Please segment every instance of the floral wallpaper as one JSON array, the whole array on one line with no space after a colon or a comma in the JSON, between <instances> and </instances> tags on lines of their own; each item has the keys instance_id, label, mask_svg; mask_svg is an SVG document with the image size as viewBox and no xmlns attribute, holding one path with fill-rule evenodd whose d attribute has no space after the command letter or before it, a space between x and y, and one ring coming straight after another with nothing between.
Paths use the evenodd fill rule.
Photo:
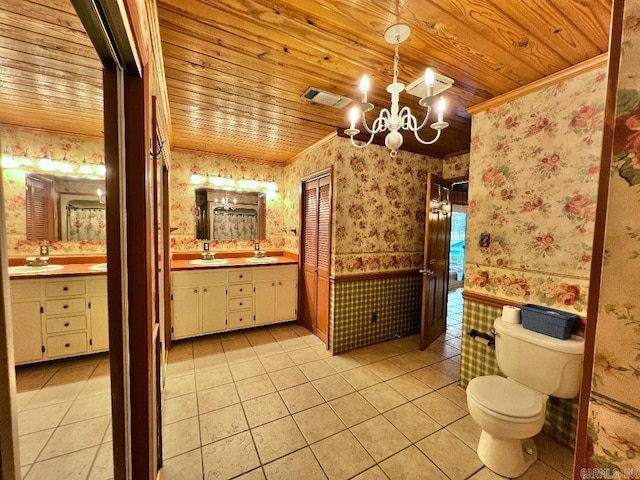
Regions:
<instances>
[{"instance_id":1,"label":"floral wallpaper","mask_svg":"<svg viewBox=\"0 0 640 480\"><path fill-rule=\"evenodd\" d=\"M262 249L285 249L285 227L283 223L284 204L283 199L283 169L282 165L237 160L213 154L176 151L171 152L170 189L170 208L171 248L172 252L198 252L202 250L202 242L195 239L195 186L190 183L191 174L205 174L238 180L242 179L275 182L278 186L279 192L267 194L267 213L266 240L260 240ZM212 243L212 248L219 251L253 251L254 240L224 240Z\"/></svg>"},{"instance_id":2,"label":"floral wallpaper","mask_svg":"<svg viewBox=\"0 0 640 480\"><path fill-rule=\"evenodd\" d=\"M443 160L442 175L444 179L450 179L468 176L470 164L470 152L453 157L449 157Z\"/></svg>"},{"instance_id":3,"label":"floral wallpaper","mask_svg":"<svg viewBox=\"0 0 640 480\"><path fill-rule=\"evenodd\" d=\"M33 166L3 169L2 175L5 199L5 217L7 236L7 251L10 256L20 256L37 255L40 241L26 241L25 178L25 173L52 173L39 168L39 161L43 158L71 163L77 167L83 164L96 165L104 163L104 142L100 139L60 135L28 129L3 126L0 130L3 159L32 160ZM106 254L106 241L55 241L50 246L51 255Z\"/></svg>"},{"instance_id":4,"label":"floral wallpaper","mask_svg":"<svg viewBox=\"0 0 640 480\"><path fill-rule=\"evenodd\" d=\"M524 303L538 303L585 315L588 281L591 258L605 98L606 71L601 67L474 115L472 122L466 264L465 288L478 293ZM480 233L490 233L490 246L485 248L479 246Z\"/></svg>"},{"instance_id":5,"label":"floral wallpaper","mask_svg":"<svg viewBox=\"0 0 640 480\"><path fill-rule=\"evenodd\" d=\"M618 83L613 157L610 176L604 259L600 288L598 317L595 344L595 356L588 427L589 442L587 466L622 472L621 478L640 478L640 343L640 305L638 301L640 260L640 65L637 60L640 56L640 0L625 1L622 53ZM629 472L636 476L625 476Z\"/></svg>"},{"instance_id":6,"label":"floral wallpaper","mask_svg":"<svg viewBox=\"0 0 640 480\"><path fill-rule=\"evenodd\" d=\"M333 202L332 275L341 275L418 268L422 266L425 211L425 188L428 171L442 176L442 160L403 151L393 160L386 148L374 145L361 149L353 147L348 139L334 137L301 156L285 168L285 225L298 225L299 205L299 183L301 178L333 165ZM293 239L287 239L289 247L298 249Z\"/></svg>"}]
</instances>

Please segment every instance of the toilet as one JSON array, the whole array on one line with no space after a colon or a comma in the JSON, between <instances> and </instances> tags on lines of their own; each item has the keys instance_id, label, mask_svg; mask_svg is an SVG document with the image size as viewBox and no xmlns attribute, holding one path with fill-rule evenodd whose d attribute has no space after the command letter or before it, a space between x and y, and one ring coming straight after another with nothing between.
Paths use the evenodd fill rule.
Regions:
<instances>
[{"instance_id":1,"label":"toilet","mask_svg":"<svg viewBox=\"0 0 640 480\"><path fill-rule=\"evenodd\" d=\"M536 445L531 438L541 431L545 421L546 405L549 396L569 399L576 397L580 389L584 349L584 339L575 335L563 340L524 329L521 324L505 323L500 316L494 321L496 358L499 368L506 377L492 375L476 377L469 382L466 390L469 413L482 430L477 451L479 458L485 466L500 475L511 478L521 476L537 459Z\"/></svg>"}]
</instances>

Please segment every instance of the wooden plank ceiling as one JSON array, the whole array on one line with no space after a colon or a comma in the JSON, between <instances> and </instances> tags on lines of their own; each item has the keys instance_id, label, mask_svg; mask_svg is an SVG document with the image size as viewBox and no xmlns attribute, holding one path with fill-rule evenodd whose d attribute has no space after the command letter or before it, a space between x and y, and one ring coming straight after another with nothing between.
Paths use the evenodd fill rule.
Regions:
<instances>
[{"instance_id":1,"label":"wooden plank ceiling","mask_svg":"<svg viewBox=\"0 0 640 480\"><path fill-rule=\"evenodd\" d=\"M172 147L283 163L334 131L346 129L348 106L341 110L311 103L299 97L310 86L358 100L360 75L367 73L372 81L369 100L380 107L389 107L389 97L385 90L392 77L393 47L382 38L387 26L400 22L410 25L412 34L400 47L399 81L408 84L420 76L428 64L456 82L444 95L448 102L445 118L451 125L436 144L424 148L405 137L405 147L438 157L469 149L470 119L465 109L607 51L611 0L390 0L158 0L158 12L173 131ZM0 122L74 133L100 135L102 130L101 65L68 0L16 0L0 3ZM417 98L402 93L400 103L418 112Z\"/></svg>"}]
</instances>

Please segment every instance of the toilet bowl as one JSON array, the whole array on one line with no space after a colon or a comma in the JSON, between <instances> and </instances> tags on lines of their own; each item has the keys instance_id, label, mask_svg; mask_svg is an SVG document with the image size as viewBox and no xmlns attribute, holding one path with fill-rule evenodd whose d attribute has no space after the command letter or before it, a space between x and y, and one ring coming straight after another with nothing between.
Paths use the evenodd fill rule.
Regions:
<instances>
[{"instance_id":1,"label":"toilet bowl","mask_svg":"<svg viewBox=\"0 0 640 480\"><path fill-rule=\"evenodd\" d=\"M492 375L477 377L470 381L467 388L467 402L470 414L482 430L477 452L482 463L496 473L506 477L517 477L523 474L537 458L537 452L534 442L529 439L541 431L545 421L546 397L507 378Z\"/></svg>"}]
</instances>

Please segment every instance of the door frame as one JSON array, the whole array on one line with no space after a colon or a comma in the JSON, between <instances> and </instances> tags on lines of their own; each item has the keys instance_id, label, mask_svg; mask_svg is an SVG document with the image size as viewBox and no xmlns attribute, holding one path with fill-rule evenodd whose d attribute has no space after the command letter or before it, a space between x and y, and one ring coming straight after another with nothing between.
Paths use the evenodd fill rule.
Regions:
<instances>
[{"instance_id":1,"label":"door frame","mask_svg":"<svg viewBox=\"0 0 640 480\"><path fill-rule=\"evenodd\" d=\"M299 279L298 286L298 312L303 312L302 308L304 300L304 229L305 226L303 203L305 191L305 183L329 176L329 240L328 244L330 264L329 269L331 278L331 262L333 258L333 240L332 236L333 232L333 166L328 167L305 176L300 179L299 188L299 226L298 249L299 253L298 258L298 275ZM330 289L327 296L327 310L329 315L328 324L327 341L326 345L329 350L331 332L331 313L330 309L331 295ZM303 325L301 317L301 313L298 314L298 323Z\"/></svg>"}]
</instances>

